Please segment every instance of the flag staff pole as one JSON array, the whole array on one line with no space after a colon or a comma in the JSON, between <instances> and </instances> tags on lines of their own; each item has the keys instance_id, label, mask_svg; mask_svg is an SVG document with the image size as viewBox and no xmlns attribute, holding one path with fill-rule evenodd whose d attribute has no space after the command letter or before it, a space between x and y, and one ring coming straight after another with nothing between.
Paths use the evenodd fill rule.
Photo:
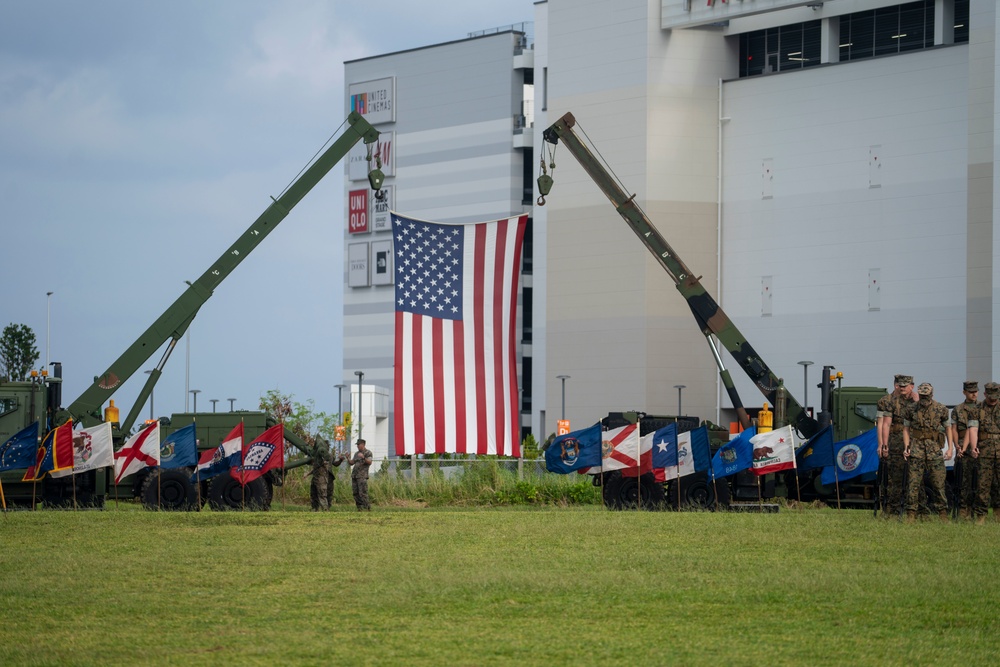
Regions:
<instances>
[{"instance_id":1,"label":"flag staff pole","mask_svg":"<svg viewBox=\"0 0 1000 667\"><path fill-rule=\"evenodd\" d=\"M837 499L837 507L839 511L841 508L841 501L839 485L839 472L838 470L839 466L835 455L834 465L835 483Z\"/></svg>"},{"instance_id":2,"label":"flag staff pole","mask_svg":"<svg viewBox=\"0 0 1000 667\"><path fill-rule=\"evenodd\" d=\"M241 494L241 511L245 511L245 454L245 436L242 435L243 432L241 428L241 463L240 472ZM243 419L241 416L241 426L243 423Z\"/></svg>"},{"instance_id":3,"label":"flag staff pole","mask_svg":"<svg viewBox=\"0 0 1000 667\"><path fill-rule=\"evenodd\" d=\"M202 506L200 490L200 454L197 445L198 445L197 430L196 415L193 415L192 420L195 427L195 459L196 494L198 511L200 511Z\"/></svg>"},{"instance_id":4,"label":"flag staff pole","mask_svg":"<svg viewBox=\"0 0 1000 667\"><path fill-rule=\"evenodd\" d=\"M677 457L676 470L677 502L678 500L677 511L680 512L681 510L681 487L679 465L679 442L677 448Z\"/></svg>"},{"instance_id":5,"label":"flag staff pole","mask_svg":"<svg viewBox=\"0 0 1000 667\"><path fill-rule=\"evenodd\" d=\"M7 508L4 494L3 489L2 480L0 480L0 504L2 504L3 511L6 513Z\"/></svg>"},{"instance_id":6,"label":"flag staff pole","mask_svg":"<svg viewBox=\"0 0 1000 667\"><path fill-rule=\"evenodd\" d=\"M758 500L759 510L762 514L763 511L762 504L762 495L760 481L760 475L756 475L757 479Z\"/></svg>"}]
</instances>

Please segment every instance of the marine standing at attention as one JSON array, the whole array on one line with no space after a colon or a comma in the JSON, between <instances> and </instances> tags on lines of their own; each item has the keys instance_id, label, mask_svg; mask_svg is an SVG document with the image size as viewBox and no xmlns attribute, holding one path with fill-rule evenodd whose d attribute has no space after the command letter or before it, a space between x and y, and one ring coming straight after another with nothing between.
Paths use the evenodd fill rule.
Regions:
<instances>
[{"instance_id":1,"label":"marine standing at attention","mask_svg":"<svg viewBox=\"0 0 1000 667\"><path fill-rule=\"evenodd\" d=\"M878 454L886 468L887 503L883 515L885 519L902 506L905 483L905 460L903 453L905 448L902 435L904 423L914 407L913 396L913 378L908 375L895 375L893 392L881 398L877 405L877 417Z\"/></svg>"},{"instance_id":2,"label":"marine standing at attention","mask_svg":"<svg viewBox=\"0 0 1000 667\"><path fill-rule=\"evenodd\" d=\"M948 522L947 499L945 493L945 459L952 456L952 444L947 437L950 432L951 420L947 407L933 399L933 386L929 383L922 383L918 388L919 402L910 414L903 427L904 455L909 461L907 486L906 521L910 523L915 522L920 491L926 474L929 482L927 500L943 521ZM943 455L941 443L943 433L945 437L947 453Z\"/></svg>"}]
</instances>

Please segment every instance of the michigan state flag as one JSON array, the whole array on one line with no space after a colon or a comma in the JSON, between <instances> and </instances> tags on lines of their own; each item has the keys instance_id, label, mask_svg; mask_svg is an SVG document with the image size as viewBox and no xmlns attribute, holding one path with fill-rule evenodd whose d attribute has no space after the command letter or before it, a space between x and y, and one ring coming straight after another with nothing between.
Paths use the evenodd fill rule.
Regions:
<instances>
[{"instance_id":1,"label":"michigan state flag","mask_svg":"<svg viewBox=\"0 0 1000 667\"><path fill-rule=\"evenodd\" d=\"M545 451L546 469L550 472L564 474L591 467L600 467L602 459L602 430L599 422L590 427L557 437Z\"/></svg>"}]
</instances>

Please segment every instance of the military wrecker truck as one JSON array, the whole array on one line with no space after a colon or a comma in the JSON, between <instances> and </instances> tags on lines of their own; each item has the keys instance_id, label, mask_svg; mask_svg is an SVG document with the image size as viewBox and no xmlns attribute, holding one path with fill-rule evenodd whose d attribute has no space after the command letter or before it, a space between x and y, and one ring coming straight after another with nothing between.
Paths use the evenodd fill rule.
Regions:
<instances>
[{"instance_id":1,"label":"military wrecker truck","mask_svg":"<svg viewBox=\"0 0 1000 667\"><path fill-rule=\"evenodd\" d=\"M576 120L572 113L566 113L542 133L547 144L565 146L599 188L606 195L622 218L670 277L688 305L709 346L722 381L741 425L745 428L751 425L751 415L745 407L724 364L719 347L723 346L762 393L766 402L774 408L774 427L792 424L803 438L808 438L833 423L835 441L853 437L875 426L875 406L887 389L876 387L840 387L832 366L824 366L820 383L821 395L820 409L815 419L798 402L741 333L696 276L679 257L636 202L635 195L627 194L612 173L575 132ZM757 476L745 472L726 479L719 490L720 502L725 502L724 494L735 499L773 498L776 494L793 498L801 492L803 500L839 498L840 502L870 506L877 501L873 475L855 479L836 490L821 484L819 470L801 473L797 483L794 472L765 476L759 496ZM603 485L605 504L612 508L638 503L657 505L663 496L677 498L675 483L680 483L681 504L708 506L715 503L714 485L709 482L706 473L691 475L671 484L664 492L650 473L639 475L637 468L596 474L594 484ZM674 420L678 420L679 432L697 427L696 419L647 416L640 412L614 413L604 420L609 428L638 421L642 435ZM538 204L543 206L554 182L543 159L537 183L539 192ZM720 433L716 434L713 450L724 444Z\"/></svg>"},{"instance_id":2,"label":"military wrecker truck","mask_svg":"<svg viewBox=\"0 0 1000 667\"><path fill-rule=\"evenodd\" d=\"M0 444L37 421L39 441L53 427L70 420L87 428L110 420L116 448L129 436L172 351L200 309L223 280L266 238L294 207L359 141L365 141L369 163L369 184L379 198L384 177L376 144L380 134L359 114L353 111L344 122L343 132L278 196L241 236L148 327L80 396L64 407L62 392L62 363L52 363L52 374L34 371L27 382L0 381ZM224 474L196 489L190 482L191 469L146 468L114 485L112 470L106 468L55 479L48 475L38 483L21 482L24 471L0 472L7 505L33 506L40 501L48 506L81 505L102 507L108 497L140 497L146 506L180 510L199 509L198 498L220 509L250 506L265 509L270 505L273 484L281 484L281 474L270 473L244 488ZM174 431L195 420L200 450L215 448L236 424L244 422L244 438L252 438L278 422L265 413L240 411L225 413L182 413L161 421L161 441ZM145 366L147 361L162 347L163 354L141 389L124 420L119 421L117 408L112 409L115 390ZM286 430L285 439L310 457L318 455L316 450Z\"/></svg>"}]
</instances>

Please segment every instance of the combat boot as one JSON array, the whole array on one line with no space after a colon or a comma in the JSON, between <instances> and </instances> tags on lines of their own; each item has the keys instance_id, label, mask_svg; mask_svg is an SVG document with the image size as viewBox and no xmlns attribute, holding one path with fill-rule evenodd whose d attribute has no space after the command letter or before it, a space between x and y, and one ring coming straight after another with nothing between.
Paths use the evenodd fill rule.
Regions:
<instances>
[{"instance_id":1,"label":"combat boot","mask_svg":"<svg viewBox=\"0 0 1000 667\"><path fill-rule=\"evenodd\" d=\"M971 518L970 510L968 507L964 507L959 510L959 518L963 520L967 520Z\"/></svg>"},{"instance_id":2,"label":"combat boot","mask_svg":"<svg viewBox=\"0 0 1000 667\"><path fill-rule=\"evenodd\" d=\"M942 522L947 523L949 522L949 518L948 511L946 510L940 510L939 513L939 517Z\"/></svg>"},{"instance_id":3,"label":"combat boot","mask_svg":"<svg viewBox=\"0 0 1000 667\"><path fill-rule=\"evenodd\" d=\"M984 525L986 521L986 515L984 514L982 515L977 515L976 520L976 525Z\"/></svg>"},{"instance_id":4,"label":"combat boot","mask_svg":"<svg viewBox=\"0 0 1000 667\"><path fill-rule=\"evenodd\" d=\"M916 521L916 511L912 510L907 510L906 514L905 523L910 524L914 524Z\"/></svg>"}]
</instances>

